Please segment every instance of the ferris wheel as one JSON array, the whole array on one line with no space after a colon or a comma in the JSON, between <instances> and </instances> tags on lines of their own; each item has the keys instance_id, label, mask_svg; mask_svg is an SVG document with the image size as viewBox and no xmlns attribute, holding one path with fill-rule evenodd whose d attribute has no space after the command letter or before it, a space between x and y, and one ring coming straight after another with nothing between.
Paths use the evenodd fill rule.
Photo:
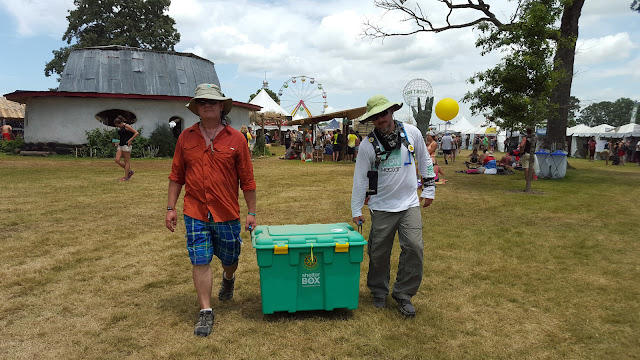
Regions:
<instances>
[{"instance_id":1,"label":"ferris wheel","mask_svg":"<svg viewBox=\"0 0 640 360\"><path fill-rule=\"evenodd\" d=\"M315 78L306 76L294 76L283 83L278 93L280 100L280 106L290 113L294 117L298 114L304 118L315 116L323 114L328 106L327 101L327 94L322 85Z\"/></svg>"}]
</instances>

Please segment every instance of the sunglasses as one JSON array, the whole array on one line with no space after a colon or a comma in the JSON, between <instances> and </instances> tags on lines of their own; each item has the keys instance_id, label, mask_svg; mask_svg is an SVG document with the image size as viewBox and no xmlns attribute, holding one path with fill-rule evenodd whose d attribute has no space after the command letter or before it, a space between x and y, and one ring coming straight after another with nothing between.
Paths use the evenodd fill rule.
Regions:
<instances>
[{"instance_id":1,"label":"sunglasses","mask_svg":"<svg viewBox=\"0 0 640 360\"><path fill-rule=\"evenodd\" d=\"M210 105L215 105L221 102L221 101L209 99L196 99L195 101L197 105L201 105L201 106L209 104Z\"/></svg>"},{"instance_id":2,"label":"sunglasses","mask_svg":"<svg viewBox=\"0 0 640 360\"><path fill-rule=\"evenodd\" d=\"M387 110L386 110L382 112L377 114L376 117L376 118L378 117L382 117L386 116L389 112L388 108Z\"/></svg>"}]
</instances>

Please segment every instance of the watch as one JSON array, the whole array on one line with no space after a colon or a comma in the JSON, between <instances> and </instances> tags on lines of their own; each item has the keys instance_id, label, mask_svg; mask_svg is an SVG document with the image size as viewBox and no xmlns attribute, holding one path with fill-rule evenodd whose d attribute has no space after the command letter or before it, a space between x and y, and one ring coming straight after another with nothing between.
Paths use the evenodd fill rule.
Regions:
<instances>
[{"instance_id":1,"label":"watch","mask_svg":"<svg viewBox=\"0 0 640 360\"><path fill-rule=\"evenodd\" d=\"M167 211L175 211L175 209L173 207L169 206L167 207Z\"/></svg>"}]
</instances>

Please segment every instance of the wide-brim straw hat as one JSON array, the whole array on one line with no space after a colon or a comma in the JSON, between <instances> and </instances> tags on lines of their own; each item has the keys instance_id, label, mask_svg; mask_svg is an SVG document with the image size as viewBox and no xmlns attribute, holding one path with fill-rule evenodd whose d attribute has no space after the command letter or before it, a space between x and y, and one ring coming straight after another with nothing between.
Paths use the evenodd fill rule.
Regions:
<instances>
[{"instance_id":1,"label":"wide-brim straw hat","mask_svg":"<svg viewBox=\"0 0 640 360\"><path fill-rule=\"evenodd\" d=\"M223 101L223 116L230 112L233 105L233 101L232 98L226 97L223 95L218 85L214 84L201 84L197 86L195 91L195 95L186 106L190 111L199 116L199 115L196 103L195 104L196 99L209 99Z\"/></svg>"},{"instance_id":2,"label":"wide-brim straw hat","mask_svg":"<svg viewBox=\"0 0 640 360\"><path fill-rule=\"evenodd\" d=\"M404 105L401 103L393 103L388 100L385 96L381 95L373 95L367 102L367 110L366 114L362 116L360 122L367 122L373 120L374 116L390 108L396 111Z\"/></svg>"}]
</instances>

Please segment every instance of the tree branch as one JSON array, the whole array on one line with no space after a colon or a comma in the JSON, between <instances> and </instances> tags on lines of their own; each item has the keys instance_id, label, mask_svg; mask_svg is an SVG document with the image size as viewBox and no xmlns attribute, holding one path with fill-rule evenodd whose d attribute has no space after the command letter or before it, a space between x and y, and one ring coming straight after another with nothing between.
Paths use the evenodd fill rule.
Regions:
<instances>
[{"instance_id":1,"label":"tree branch","mask_svg":"<svg viewBox=\"0 0 640 360\"><path fill-rule=\"evenodd\" d=\"M388 11L399 11L405 14L405 18L401 21L410 21L415 22L416 29L406 32L389 32L385 30L379 25L369 20L364 21L363 37L380 38L384 38L388 36L402 36L411 35L422 32L431 32L438 33L446 30L466 28L485 22L493 23L496 27L507 30L512 24L514 19L512 16L511 23L505 24L497 19L496 15L490 11L490 5L485 3L484 0L476 0L477 4L472 0L467 0L467 3L461 4L453 4L453 0L437 0L443 3L449 8L449 12L446 18L446 26L435 26L424 13L419 4L416 5L416 11L403 5L405 1L399 0L376 0L373 4L377 7ZM450 17L455 9L469 9L481 12L483 16L475 20L458 24L451 24ZM519 0L518 5L522 2Z\"/></svg>"}]
</instances>

